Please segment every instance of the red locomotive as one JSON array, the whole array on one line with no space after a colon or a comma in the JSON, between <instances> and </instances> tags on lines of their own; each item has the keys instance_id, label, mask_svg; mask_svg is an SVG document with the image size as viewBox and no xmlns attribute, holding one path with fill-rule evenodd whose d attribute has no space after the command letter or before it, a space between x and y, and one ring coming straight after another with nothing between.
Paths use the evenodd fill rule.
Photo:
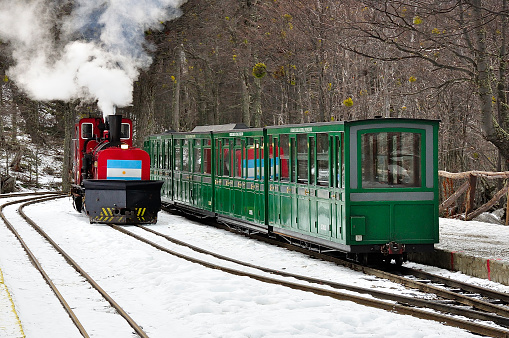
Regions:
<instances>
[{"instance_id":1,"label":"red locomotive","mask_svg":"<svg viewBox=\"0 0 509 338\"><path fill-rule=\"evenodd\" d=\"M90 218L90 223L109 223L126 224L155 223L161 206L160 191L163 181L150 180L150 158L147 152L141 149L132 147L132 121L119 115L109 115L106 119L100 118L83 118L75 126L73 166L74 182L71 189L75 209L79 212L84 211Z\"/></svg>"}]
</instances>

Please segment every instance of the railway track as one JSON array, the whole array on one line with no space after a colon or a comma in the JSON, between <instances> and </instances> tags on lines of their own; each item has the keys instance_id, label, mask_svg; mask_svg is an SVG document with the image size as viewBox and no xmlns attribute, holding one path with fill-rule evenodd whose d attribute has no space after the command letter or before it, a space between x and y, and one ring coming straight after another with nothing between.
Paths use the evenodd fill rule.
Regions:
<instances>
[{"instance_id":1,"label":"railway track","mask_svg":"<svg viewBox=\"0 0 509 338\"><path fill-rule=\"evenodd\" d=\"M127 332L131 335L133 331L140 337L148 337L141 327L94 281L76 262L31 219L23 212L23 208L28 205L68 196L60 193L26 193L7 196L0 194L0 198L6 197L33 196L25 199L18 199L0 205L0 217L19 242L33 264L40 273L55 295L83 337L90 337L90 335L82 322L75 313L77 309L88 318L89 326L95 320L100 320L101 313L93 313L97 303L108 302L111 309L123 318L122 322L130 326L118 331ZM67 279L58 283L54 282L55 278L62 279L61 269L64 264L58 264L57 270L49 264L44 268L36 255L39 250L46 250L44 257L48 256L48 247L49 243L53 252L52 260L59 260L64 259L75 272L71 280ZM22 204L16 209L27 225L23 230L18 221L16 226L8 220L3 209L14 204ZM46 241L46 248L34 244L34 241L26 241L21 234L35 230ZM79 288L84 297L76 299L62 291L68 283L74 288ZM109 315L107 325L118 324L119 320L113 320ZM37 252L32 252L34 246L37 246ZM73 294L77 294L75 289ZM84 299L88 301L87 305Z\"/></svg>"},{"instance_id":2,"label":"railway track","mask_svg":"<svg viewBox=\"0 0 509 338\"><path fill-rule=\"evenodd\" d=\"M310 292L340 300L348 300L364 305L385 310L414 316L419 318L433 320L452 326L464 329L474 333L489 336L509 336L509 310L505 307L464 296L445 290L439 292L441 300L432 301L420 298L416 298L343 284L321 279L304 276L252 264L222 255L197 247L156 231L148 227L139 225L138 228L178 245L187 247L201 254L211 256L219 260L219 263L189 255L184 254L148 239L144 236L117 225L109 225L114 229L133 237L157 249L181 258L213 269L217 269L231 274L249 277L267 283L281 285L294 289ZM417 281L413 281L418 288L427 292L438 293L428 285ZM373 297L377 299L354 295L345 292L354 292ZM407 279L405 285L412 288L410 279L400 276ZM389 273L378 270L380 275L388 277ZM234 263L239 267L226 266L225 262ZM458 305L443 300L453 299ZM497 324L501 327L492 326L489 322ZM461 316L466 319L459 319L455 316ZM289 280L290 277L298 281ZM464 304L467 304L470 308L466 308ZM353 264L348 261L344 264ZM478 323L482 320L486 323ZM330 261L338 260L335 258Z\"/></svg>"}]
</instances>

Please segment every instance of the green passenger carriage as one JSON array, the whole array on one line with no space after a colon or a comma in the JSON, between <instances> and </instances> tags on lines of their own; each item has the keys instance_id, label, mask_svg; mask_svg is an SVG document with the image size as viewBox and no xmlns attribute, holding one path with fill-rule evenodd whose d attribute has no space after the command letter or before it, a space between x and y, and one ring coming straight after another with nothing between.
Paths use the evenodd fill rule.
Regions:
<instances>
[{"instance_id":1,"label":"green passenger carriage","mask_svg":"<svg viewBox=\"0 0 509 338\"><path fill-rule=\"evenodd\" d=\"M438 121L432 120L387 118L355 121L276 126L256 129L238 125L196 127L193 132L156 135L146 138L145 147L152 159L152 179L165 181L162 190L162 201L196 214L215 217L220 221L250 230L274 234L311 247L343 251L365 261L368 257L394 259L401 264L408 252L425 252L433 250L433 245L438 242Z\"/></svg>"}]
</instances>

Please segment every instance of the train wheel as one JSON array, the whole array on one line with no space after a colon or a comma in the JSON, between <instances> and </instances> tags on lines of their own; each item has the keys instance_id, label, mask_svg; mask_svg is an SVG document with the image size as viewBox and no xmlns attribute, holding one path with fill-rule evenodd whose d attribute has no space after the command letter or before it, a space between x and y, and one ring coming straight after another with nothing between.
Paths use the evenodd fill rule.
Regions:
<instances>
[{"instance_id":1,"label":"train wheel","mask_svg":"<svg viewBox=\"0 0 509 338\"><path fill-rule=\"evenodd\" d=\"M405 260L403 255L402 254L400 255L395 256L395 261L397 267L398 265L398 267L402 266L402 265Z\"/></svg>"},{"instance_id":2,"label":"train wheel","mask_svg":"<svg viewBox=\"0 0 509 338\"><path fill-rule=\"evenodd\" d=\"M82 196L74 196L73 194L73 205L76 211L81 212L82 210L83 205L82 200Z\"/></svg>"}]
</instances>

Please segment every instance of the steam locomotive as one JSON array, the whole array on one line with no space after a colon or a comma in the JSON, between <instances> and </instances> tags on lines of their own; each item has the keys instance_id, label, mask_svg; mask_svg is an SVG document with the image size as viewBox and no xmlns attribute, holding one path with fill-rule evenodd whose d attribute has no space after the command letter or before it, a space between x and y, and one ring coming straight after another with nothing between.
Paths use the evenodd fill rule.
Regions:
<instances>
[{"instance_id":1,"label":"steam locomotive","mask_svg":"<svg viewBox=\"0 0 509 338\"><path fill-rule=\"evenodd\" d=\"M71 193L75 209L88 215L91 223L141 224L146 223L156 223L161 204L160 191L164 181L150 180L150 156L143 150L132 146L132 121L119 115L110 115L105 119L96 117L82 118L75 126L75 137L73 141L73 167L74 183L71 187Z\"/></svg>"}]
</instances>

